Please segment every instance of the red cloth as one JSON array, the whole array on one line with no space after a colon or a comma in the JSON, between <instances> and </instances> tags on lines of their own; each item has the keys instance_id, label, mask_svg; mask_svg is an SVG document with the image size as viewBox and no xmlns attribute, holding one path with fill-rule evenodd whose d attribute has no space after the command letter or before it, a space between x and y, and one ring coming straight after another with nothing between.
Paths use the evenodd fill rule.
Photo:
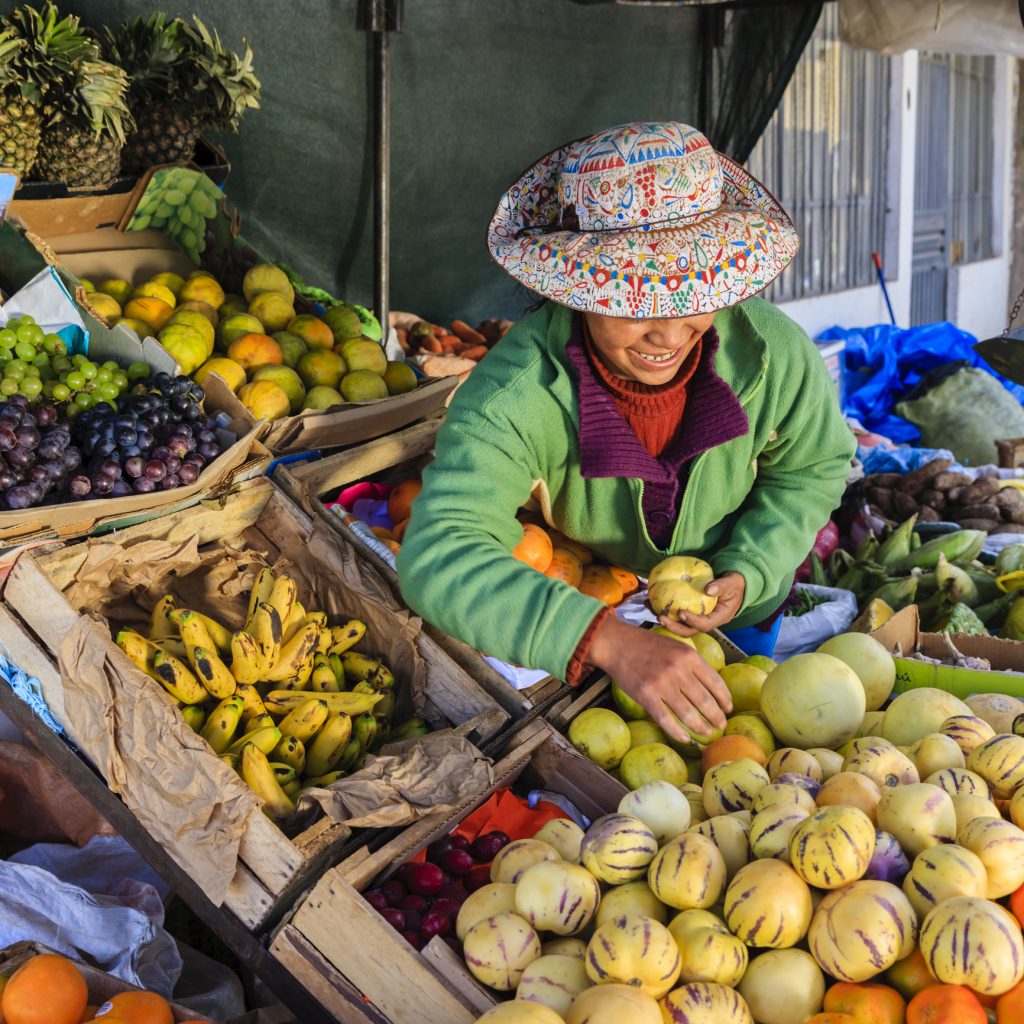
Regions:
<instances>
[{"instance_id":1,"label":"red cloth","mask_svg":"<svg viewBox=\"0 0 1024 1024\"><path fill-rule=\"evenodd\" d=\"M620 414L653 458L658 458L678 435L685 411L687 387L697 368L701 357L702 342L699 338L673 379L665 385L647 385L616 376L602 361L584 324L584 339L588 356L602 383L611 395Z\"/></svg>"},{"instance_id":2,"label":"red cloth","mask_svg":"<svg viewBox=\"0 0 1024 1024\"><path fill-rule=\"evenodd\" d=\"M586 662L586 656L599 627L613 612L612 608L606 607L598 611L579 643L567 667L566 682L573 686L578 686L589 667Z\"/></svg>"}]
</instances>

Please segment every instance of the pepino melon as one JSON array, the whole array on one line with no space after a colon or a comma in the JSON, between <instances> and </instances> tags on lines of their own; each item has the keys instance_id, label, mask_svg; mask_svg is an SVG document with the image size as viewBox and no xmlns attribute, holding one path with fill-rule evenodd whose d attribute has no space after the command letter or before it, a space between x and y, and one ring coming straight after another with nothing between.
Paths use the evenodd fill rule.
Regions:
<instances>
[{"instance_id":1,"label":"pepino melon","mask_svg":"<svg viewBox=\"0 0 1024 1024\"><path fill-rule=\"evenodd\" d=\"M563 1018L554 1010L547 1006L534 1001L524 1001L514 1000L499 1003L478 1018L476 1024L563 1024Z\"/></svg>"},{"instance_id":2,"label":"pepino melon","mask_svg":"<svg viewBox=\"0 0 1024 1024\"><path fill-rule=\"evenodd\" d=\"M664 924L668 924L669 910L653 893L645 880L639 880L608 889L603 895L594 919L596 926L608 920L626 913L638 914L652 919Z\"/></svg>"},{"instance_id":3,"label":"pepino melon","mask_svg":"<svg viewBox=\"0 0 1024 1024\"><path fill-rule=\"evenodd\" d=\"M808 886L792 868L777 859L756 860L741 868L730 883L725 895L724 914L729 930L750 947L785 948L797 944L806 934L812 915L812 899Z\"/></svg>"},{"instance_id":4,"label":"pepino melon","mask_svg":"<svg viewBox=\"0 0 1024 1024\"><path fill-rule=\"evenodd\" d=\"M914 857L923 850L941 843L953 843L956 837L956 814L951 798L942 788L923 783L884 788L877 810L877 825L895 837L908 857Z\"/></svg>"},{"instance_id":5,"label":"pepino melon","mask_svg":"<svg viewBox=\"0 0 1024 1024\"><path fill-rule=\"evenodd\" d=\"M690 804L677 786L663 780L656 780L647 783L622 798L617 809L618 813L634 816L644 822L654 834L660 845L686 831L690 823Z\"/></svg>"},{"instance_id":6,"label":"pepino melon","mask_svg":"<svg viewBox=\"0 0 1024 1024\"><path fill-rule=\"evenodd\" d=\"M1005 909L989 900L966 897L955 897L940 903L925 917L920 936L920 948L931 973L938 981L952 985L966 985L983 995L999 995L1010 990L1024 978L1024 945L1019 924Z\"/></svg>"},{"instance_id":7,"label":"pepino melon","mask_svg":"<svg viewBox=\"0 0 1024 1024\"><path fill-rule=\"evenodd\" d=\"M909 746L930 733L937 732L945 720L955 715L971 714L969 707L952 694L934 687L917 687L897 696L886 709L880 734L897 746Z\"/></svg>"},{"instance_id":8,"label":"pepino melon","mask_svg":"<svg viewBox=\"0 0 1024 1024\"><path fill-rule=\"evenodd\" d=\"M746 758L718 763L706 773L702 786L704 807L709 816L750 809L760 789L770 783L768 773L754 760Z\"/></svg>"},{"instance_id":9,"label":"pepino melon","mask_svg":"<svg viewBox=\"0 0 1024 1024\"><path fill-rule=\"evenodd\" d=\"M793 868L809 885L825 889L836 889L861 879L870 864L875 842L875 828L870 818L862 811L854 807L828 806L817 810L794 830L790 843L790 858Z\"/></svg>"},{"instance_id":10,"label":"pepino melon","mask_svg":"<svg viewBox=\"0 0 1024 1024\"><path fill-rule=\"evenodd\" d=\"M619 885L642 878L658 851L658 843L652 831L639 819L628 815L616 814L605 816L594 822L586 833L581 848L581 864L600 881L612 885Z\"/></svg>"},{"instance_id":11,"label":"pepino melon","mask_svg":"<svg viewBox=\"0 0 1024 1024\"><path fill-rule=\"evenodd\" d=\"M527 921L515 914L502 913L479 922L467 933L463 945L464 956L470 972L482 983L500 991L514 991L526 967L541 956L541 944L537 934Z\"/></svg>"},{"instance_id":12,"label":"pepino melon","mask_svg":"<svg viewBox=\"0 0 1024 1024\"><path fill-rule=\"evenodd\" d=\"M939 728L939 733L951 737L958 745L966 759L978 745L995 736L995 731L985 720L973 715L954 715L944 721Z\"/></svg>"},{"instance_id":13,"label":"pepino melon","mask_svg":"<svg viewBox=\"0 0 1024 1024\"><path fill-rule=\"evenodd\" d=\"M992 792L996 798L1008 799L1024 781L1024 737L1010 734L994 736L975 747L967 759L967 769L981 776L991 788Z\"/></svg>"},{"instance_id":14,"label":"pepino melon","mask_svg":"<svg viewBox=\"0 0 1024 1024\"><path fill-rule=\"evenodd\" d=\"M660 1001L665 1024L743 1024L754 1024L749 1008L741 995L732 988L721 984L702 982L695 982L684 985L670 993Z\"/></svg>"},{"instance_id":15,"label":"pepino melon","mask_svg":"<svg viewBox=\"0 0 1024 1024\"><path fill-rule=\"evenodd\" d=\"M774 858L789 863L789 842L794 831L809 815L810 811L800 807L781 805L774 805L757 813L753 818L749 835L749 842L752 855L755 859Z\"/></svg>"},{"instance_id":16,"label":"pepino melon","mask_svg":"<svg viewBox=\"0 0 1024 1024\"><path fill-rule=\"evenodd\" d=\"M903 882L903 890L921 921L936 904L957 896L964 896L985 899L987 889L987 873L981 860L969 850L954 844L944 844L924 850L915 857L909 872Z\"/></svg>"},{"instance_id":17,"label":"pepino melon","mask_svg":"<svg viewBox=\"0 0 1024 1024\"><path fill-rule=\"evenodd\" d=\"M805 750L809 747L825 747L834 748L854 736L865 714L865 692L860 680L849 666L828 654L799 654L781 664L770 673L761 690L761 709L774 735L785 744Z\"/></svg>"},{"instance_id":18,"label":"pepino melon","mask_svg":"<svg viewBox=\"0 0 1024 1024\"><path fill-rule=\"evenodd\" d=\"M851 632L832 637L817 649L817 653L831 655L841 660L854 671L862 683L865 692L867 712L878 710L889 697L895 684L896 673L894 657L873 637L864 633Z\"/></svg>"},{"instance_id":19,"label":"pepino melon","mask_svg":"<svg viewBox=\"0 0 1024 1024\"><path fill-rule=\"evenodd\" d=\"M750 859L749 836L752 821L746 821L738 815L717 815L691 827L690 832L702 835L710 839L723 858L725 865L727 882Z\"/></svg>"},{"instance_id":20,"label":"pepino melon","mask_svg":"<svg viewBox=\"0 0 1024 1024\"><path fill-rule=\"evenodd\" d=\"M708 911L695 909L680 912L668 926L680 950L681 968L679 979L682 983L703 981L732 986L737 984L746 970L749 955L746 945L728 930L724 923Z\"/></svg>"},{"instance_id":21,"label":"pepino melon","mask_svg":"<svg viewBox=\"0 0 1024 1024\"><path fill-rule=\"evenodd\" d=\"M986 897L992 900L1007 896L1024 884L1024 832L1014 824L997 817L980 817L968 821L957 833L956 842L974 853L985 867L987 882Z\"/></svg>"},{"instance_id":22,"label":"pepino melon","mask_svg":"<svg viewBox=\"0 0 1024 1024\"><path fill-rule=\"evenodd\" d=\"M565 1019L565 1024L640 1024L663 1024L663 1018L658 1002L648 994L636 988L621 984L608 984L591 987L575 998Z\"/></svg>"},{"instance_id":23,"label":"pepino melon","mask_svg":"<svg viewBox=\"0 0 1024 1024\"><path fill-rule=\"evenodd\" d=\"M524 871L516 884L515 899L515 912L540 932L548 932L562 936L577 934L588 925L596 912L601 896L598 880L585 868L562 861L541 861Z\"/></svg>"},{"instance_id":24,"label":"pepino melon","mask_svg":"<svg viewBox=\"0 0 1024 1024\"><path fill-rule=\"evenodd\" d=\"M752 960L738 988L758 1024L804 1024L808 1018L821 1010L825 991L825 980L821 970L811 955L803 950L792 948L766 951Z\"/></svg>"},{"instance_id":25,"label":"pepino melon","mask_svg":"<svg viewBox=\"0 0 1024 1024\"><path fill-rule=\"evenodd\" d=\"M559 1020L568 1012L574 998L591 986L583 960L574 956L558 955L543 955L531 963L523 973L516 991L516 1000L540 1005L556 1012Z\"/></svg>"},{"instance_id":26,"label":"pepino melon","mask_svg":"<svg viewBox=\"0 0 1024 1024\"><path fill-rule=\"evenodd\" d=\"M726 884L726 864L721 852L712 840L698 833L690 832L674 838L661 849L651 863L648 872L648 884L653 894L662 903L679 910L708 908L719 900Z\"/></svg>"},{"instance_id":27,"label":"pepino melon","mask_svg":"<svg viewBox=\"0 0 1024 1024\"><path fill-rule=\"evenodd\" d=\"M595 930L588 947L586 966L588 975L595 985L614 983L625 984L638 988L657 1000L670 991L678 977L681 968L680 953L673 937L666 927L653 920L638 915L626 914L605 922Z\"/></svg>"},{"instance_id":28,"label":"pepino melon","mask_svg":"<svg viewBox=\"0 0 1024 1024\"><path fill-rule=\"evenodd\" d=\"M892 883L865 880L856 882L824 897L815 911L808 933L808 946L815 959L825 972L842 981L859 982L873 978L913 951L917 922L913 908L904 893Z\"/></svg>"}]
</instances>

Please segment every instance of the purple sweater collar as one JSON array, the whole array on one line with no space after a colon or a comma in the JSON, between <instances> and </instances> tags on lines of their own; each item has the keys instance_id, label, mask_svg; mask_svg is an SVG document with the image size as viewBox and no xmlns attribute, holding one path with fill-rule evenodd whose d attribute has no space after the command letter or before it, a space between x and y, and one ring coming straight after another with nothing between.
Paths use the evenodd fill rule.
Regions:
<instances>
[{"instance_id":1,"label":"purple sweater collar","mask_svg":"<svg viewBox=\"0 0 1024 1024\"><path fill-rule=\"evenodd\" d=\"M732 389L715 371L714 360L719 344L718 333L713 326L704 334L701 358L688 387L682 427L678 438L659 460L646 450L628 425L590 363L583 338L581 316L573 316L572 330L567 347L567 354L577 373L579 410L579 438L581 473L584 478L623 477L638 478L652 483L667 484L676 480L682 467L700 454L746 434L749 428L746 414Z\"/></svg>"}]
</instances>

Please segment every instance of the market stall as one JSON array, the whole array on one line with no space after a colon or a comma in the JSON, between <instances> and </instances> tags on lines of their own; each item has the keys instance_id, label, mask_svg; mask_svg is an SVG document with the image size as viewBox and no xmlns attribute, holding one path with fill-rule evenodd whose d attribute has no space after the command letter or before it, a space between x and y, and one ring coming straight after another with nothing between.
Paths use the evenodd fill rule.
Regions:
<instances>
[{"instance_id":1,"label":"market stall","mask_svg":"<svg viewBox=\"0 0 1024 1024\"><path fill-rule=\"evenodd\" d=\"M950 324L832 329L765 383L727 353L737 336L771 360L763 335L722 315L698 335L687 398L722 436L672 471L685 482L706 450L759 440L699 493L706 561L643 518L644 555L632 561L570 534L569 498L524 475L506 523L489 517L503 481L486 477L486 452L512 476L527 420L497 442L463 426L438 440L455 390L515 356L514 308L484 260L461 275L445 254L478 234L499 189L462 162L443 183L466 203L460 215L428 219L427 164L475 125L467 116L425 145L416 116L389 93L440 33L438 13L374 2L342 34L368 31L375 233L354 241L370 187L337 190L340 167L356 175L364 144L309 150L310 102L274 66L272 94L255 75L274 19L254 5L255 51L222 42L238 12L218 27L150 12L125 22L100 2L83 22L48 4L0 14L0 210L0 838L0 1018L10 1024L212 1024L327 1024L1018 1024L1024 1016L1024 388L985 362L986 348ZM729 308L724 295L760 291L796 253L796 230L770 194L696 130L675 121L614 128L547 154L502 199L488 239L496 263L554 304L545 339L564 327L579 379L606 339L570 334L564 306L686 320ZM555 60L562 30L579 34L581 67L629 27L645 40L612 77L664 97L630 62L661 62L723 151L749 153L814 25L821 3L774 5L746 14L579 1L555 12L542 40L502 3L503 28ZM578 246L587 202L632 204L625 170L605 175L566 217L544 175L608 171L627 131L641 139L622 169L666 154L721 200L723 262L712 273L646 264L561 259L565 273L547 274L556 229ZM685 726L672 706L587 659L605 622L690 659L729 694L722 725ZM745 524L747 580L763 575L760 621L710 620L738 563L711 567L758 481L801 444L804 470L825 450L832 477L783 482ZM466 446L456 474L484 480L458 525L411 523L415 501L451 465L456 439ZM809 550L797 523L835 489L834 511L796 574L757 562L782 557L769 540L782 524ZM529 614L539 633L573 632L570 605L591 621L562 672L515 633ZM476 542L505 562L506 593L468 575L430 583ZM460 24L488 105L510 82L468 16ZM799 378L806 384L782 437L758 402ZM679 195L643 170L636 230ZM689 214L673 254L703 246L711 202ZM577 94L539 131L546 149L562 131L593 98ZM759 98L741 112L720 83L747 68ZM324 193L281 231L284 188ZM584 525L615 507L610 485L585 494ZM532 427L549 439L574 418L540 410ZM601 465L595 441L585 484L633 476ZM269 96L281 107L263 135L248 128ZM356 76L325 46L307 66ZM598 373L589 400L605 385L625 418L629 397ZM740 383L716 408L706 403L730 371ZM502 142L517 164L537 138ZM391 48L396 32L415 34L402 63ZM556 449L545 469L561 483L567 460ZM395 211L423 229L397 238ZM1011 337L997 366L1016 376ZM303 42L274 37L297 63ZM695 60L670 60L661 37ZM655 366L680 354L640 353Z\"/></svg>"}]
</instances>

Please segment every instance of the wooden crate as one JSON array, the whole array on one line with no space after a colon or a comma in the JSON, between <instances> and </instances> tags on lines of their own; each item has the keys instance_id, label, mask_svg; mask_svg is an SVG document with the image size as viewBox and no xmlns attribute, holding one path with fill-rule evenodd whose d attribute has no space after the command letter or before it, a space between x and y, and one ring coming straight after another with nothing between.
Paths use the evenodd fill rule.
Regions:
<instances>
[{"instance_id":1,"label":"wooden crate","mask_svg":"<svg viewBox=\"0 0 1024 1024\"><path fill-rule=\"evenodd\" d=\"M402 601L397 574L392 564L380 556L359 533L349 528L339 516L324 507L323 499L354 483L372 478L374 482L391 483L419 473L429 461L438 429L443 421L442 417L434 417L360 446L339 452L320 460L279 466L274 473L274 480L300 505L326 522L387 580L397 598ZM565 687L560 681L547 677L525 691L518 691L472 647L426 623L424 629L440 647L514 717L521 717Z\"/></svg>"},{"instance_id":2,"label":"wooden crate","mask_svg":"<svg viewBox=\"0 0 1024 1024\"><path fill-rule=\"evenodd\" d=\"M577 752L545 722L534 722L520 732L515 745L495 768L494 785L454 812L418 822L380 850L351 857L328 871L275 933L269 951L344 1024L407 1024L470 1024L495 1003L495 994L478 983L449 945L436 938L418 953L359 895L373 882L386 878L413 855L445 835L496 791L522 778L529 786L563 794L589 819L614 812L627 789Z\"/></svg>"},{"instance_id":3,"label":"wooden crate","mask_svg":"<svg viewBox=\"0 0 1024 1024\"><path fill-rule=\"evenodd\" d=\"M88 990L88 1005L101 1006L115 995L125 992L141 991L138 987L82 961L73 960L86 982ZM39 955L55 952L37 941L22 941L0 950L0 976L8 977L26 962ZM173 1001L170 1005L174 1022L205 1020L194 1011Z\"/></svg>"},{"instance_id":4,"label":"wooden crate","mask_svg":"<svg viewBox=\"0 0 1024 1024\"><path fill-rule=\"evenodd\" d=\"M7 579L0 608L0 633L12 661L39 679L48 706L76 743L75 723L66 718L63 682L55 664L61 643L81 614L62 596L86 557L91 542L26 554L18 562ZM346 827L324 817L291 839L256 808L246 818L235 875L224 903L248 928L256 929L281 912L334 859L352 832ZM303 542L314 523L266 478L243 483L232 495L122 531L119 541L197 539L199 545L253 542L271 554ZM421 632L416 638L416 647L427 667L426 697L437 713L471 740L481 741L495 735L509 719L506 713ZM217 757L208 749L195 751L196 771L216 779ZM179 716L174 716L181 747L194 747L195 739ZM139 692L160 701L166 699L158 687L142 685ZM351 592L346 599L354 603L367 598L365 593ZM375 641L368 632L370 649ZM88 749L82 751L95 762Z\"/></svg>"}]
</instances>

